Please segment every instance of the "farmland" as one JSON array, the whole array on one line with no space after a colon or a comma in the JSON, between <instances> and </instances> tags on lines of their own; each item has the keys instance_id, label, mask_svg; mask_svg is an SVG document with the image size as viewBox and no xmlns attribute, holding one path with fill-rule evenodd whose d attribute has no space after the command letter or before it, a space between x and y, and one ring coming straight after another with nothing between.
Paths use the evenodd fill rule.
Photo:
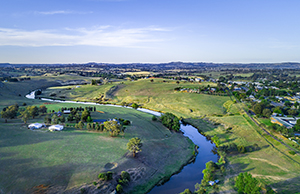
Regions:
<instances>
[{"instance_id":1,"label":"farmland","mask_svg":"<svg viewBox=\"0 0 300 194\"><path fill-rule=\"evenodd\" d=\"M21 192L23 191L32 192L36 186L41 185L50 186L52 190L63 190L72 192L75 189L83 185L90 189L96 189L96 185L91 188L87 185L97 180L97 176L101 171L110 170L116 173L120 173L120 171L129 169L139 174L139 169L144 169L142 175L145 179L136 179L129 188L129 190L135 190L135 187L143 185L143 190L139 189L142 194L149 189L164 176L169 176L180 168L182 164L187 162L187 158L189 158L193 149L193 143L180 134L172 133L159 123L151 121L151 115L130 109L100 106L103 113L96 112L92 114L93 118L109 119L110 118L123 118L132 121L132 125L128 127L124 135L114 138L109 137L107 133L100 133L83 130L76 130L73 128L67 128L61 132L45 132L28 130L26 126L19 123L20 121L14 120L4 123L1 119L1 147L0 151L1 155L1 172L0 186L3 191ZM139 153L137 158L133 158L126 149L126 144L131 137L140 137L143 142L143 151ZM60 106L69 107L74 106L74 104L47 104L48 109L58 110ZM110 169L105 168L109 164L113 164L114 168ZM42 118L36 118L33 122L41 121Z\"/></svg>"}]
</instances>

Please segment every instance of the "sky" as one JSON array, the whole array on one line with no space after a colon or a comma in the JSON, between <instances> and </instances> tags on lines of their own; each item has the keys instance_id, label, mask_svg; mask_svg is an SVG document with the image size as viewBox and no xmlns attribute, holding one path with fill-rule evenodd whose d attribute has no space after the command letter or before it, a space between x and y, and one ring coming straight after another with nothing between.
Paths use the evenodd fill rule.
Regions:
<instances>
[{"instance_id":1,"label":"sky","mask_svg":"<svg viewBox=\"0 0 300 194\"><path fill-rule=\"evenodd\" d=\"M174 61L193 62L238 63L300 62L300 0L294 0L0 0L0 63L85 63L89 62L108 63L161 63Z\"/></svg>"}]
</instances>

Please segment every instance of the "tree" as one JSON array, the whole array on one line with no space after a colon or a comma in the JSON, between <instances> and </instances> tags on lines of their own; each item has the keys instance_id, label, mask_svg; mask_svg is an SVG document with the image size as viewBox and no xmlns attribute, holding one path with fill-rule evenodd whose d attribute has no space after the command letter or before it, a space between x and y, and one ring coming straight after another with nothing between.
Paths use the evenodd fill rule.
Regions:
<instances>
[{"instance_id":1,"label":"tree","mask_svg":"<svg viewBox=\"0 0 300 194\"><path fill-rule=\"evenodd\" d=\"M86 109L82 112L81 119L82 121L86 122L87 119L90 115L90 111L89 113L88 109Z\"/></svg>"},{"instance_id":2,"label":"tree","mask_svg":"<svg viewBox=\"0 0 300 194\"><path fill-rule=\"evenodd\" d=\"M257 103L259 104L254 105L254 113L258 115L262 113L262 108L261 104Z\"/></svg>"},{"instance_id":3,"label":"tree","mask_svg":"<svg viewBox=\"0 0 300 194\"><path fill-rule=\"evenodd\" d=\"M31 115L34 120L34 117L38 115L39 111L38 107L36 106L28 106L27 109L30 115L30 117Z\"/></svg>"},{"instance_id":4,"label":"tree","mask_svg":"<svg viewBox=\"0 0 300 194\"><path fill-rule=\"evenodd\" d=\"M58 124L59 120L59 117L55 114L54 113L51 119L51 123L54 124Z\"/></svg>"},{"instance_id":5,"label":"tree","mask_svg":"<svg viewBox=\"0 0 300 194\"><path fill-rule=\"evenodd\" d=\"M62 115L59 119L60 122L63 123L66 121L65 117Z\"/></svg>"},{"instance_id":6,"label":"tree","mask_svg":"<svg viewBox=\"0 0 300 194\"><path fill-rule=\"evenodd\" d=\"M122 193L123 192L123 188L122 185L118 184L116 187L117 194L118 193Z\"/></svg>"},{"instance_id":7,"label":"tree","mask_svg":"<svg viewBox=\"0 0 300 194\"><path fill-rule=\"evenodd\" d=\"M44 122L47 123L51 123L51 119L49 115L46 115L44 119Z\"/></svg>"},{"instance_id":8,"label":"tree","mask_svg":"<svg viewBox=\"0 0 300 194\"><path fill-rule=\"evenodd\" d=\"M25 124L26 124L28 119L29 119L30 115L27 109L23 110L25 111L20 112L20 115Z\"/></svg>"},{"instance_id":9,"label":"tree","mask_svg":"<svg viewBox=\"0 0 300 194\"><path fill-rule=\"evenodd\" d=\"M120 131L121 133L121 127L122 127L116 120L112 120L110 121L106 121L102 124L104 124L104 128L106 132L107 130L113 138L114 137L118 135L119 135Z\"/></svg>"},{"instance_id":10,"label":"tree","mask_svg":"<svg viewBox=\"0 0 300 194\"><path fill-rule=\"evenodd\" d=\"M216 147L219 147L220 143L220 141L218 137L218 136L215 135L210 139L215 143Z\"/></svg>"},{"instance_id":11,"label":"tree","mask_svg":"<svg viewBox=\"0 0 300 194\"><path fill-rule=\"evenodd\" d=\"M42 105L39 107L39 112L43 114L48 112L47 111L47 110L46 106Z\"/></svg>"},{"instance_id":12,"label":"tree","mask_svg":"<svg viewBox=\"0 0 300 194\"><path fill-rule=\"evenodd\" d=\"M127 144L127 149L133 153L133 157L135 157L138 152L142 151L141 148L143 144L141 143L141 139L137 137L133 138L131 138Z\"/></svg>"},{"instance_id":13,"label":"tree","mask_svg":"<svg viewBox=\"0 0 300 194\"><path fill-rule=\"evenodd\" d=\"M238 193L245 194L260 194L260 190L261 190L259 182L257 179L253 178L251 174L246 172L244 173L240 173L235 179L235 186L237 189Z\"/></svg>"},{"instance_id":14,"label":"tree","mask_svg":"<svg viewBox=\"0 0 300 194\"><path fill-rule=\"evenodd\" d=\"M7 122L7 119L12 119L16 117L18 110L18 105L16 104L17 105L12 105L6 108L1 111L1 117L5 119L5 122Z\"/></svg>"},{"instance_id":15,"label":"tree","mask_svg":"<svg viewBox=\"0 0 300 194\"><path fill-rule=\"evenodd\" d=\"M67 121L72 122L74 119L73 115L71 114L69 114L67 118Z\"/></svg>"},{"instance_id":16,"label":"tree","mask_svg":"<svg viewBox=\"0 0 300 194\"><path fill-rule=\"evenodd\" d=\"M268 118L270 117L272 113L270 109L266 108L262 110L264 111L262 112L263 116L264 116Z\"/></svg>"},{"instance_id":17,"label":"tree","mask_svg":"<svg viewBox=\"0 0 300 194\"><path fill-rule=\"evenodd\" d=\"M185 189L184 191L179 194L191 194L193 193L189 190L191 189Z\"/></svg>"},{"instance_id":18,"label":"tree","mask_svg":"<svg viewBox=\"0 0 300 194\"><path fill-rule=\"evenodd\" d=\"M134 103L132 104L132 108L136 109L140 106L138 104Z\"/></svg>"},{"instance_id":19,"label":"tree","mask_svg":"<svg viewBox=\"0 0 300 194\"><path fill-rule=\"evenodd\" d=\"M79 113L77 112L74 117L75 117L75 121L78 123L80 121L81 117Z\"/></svg>"},{"instance_id":20,"label":"tree","mask_svg":"<svg viewBox=\"0 0 300 194\"><path fill-rule=\"evenodd\" d=\"M88 116L86 120L86 121L90 123L91 122L93 121L91 117L92 116Z\"/></svg>"},{"instance_id":21,"label":"tree","mask_svg":"<svg viewBox=\"0 0 300 194\"><path fill-rule=\"evenodd\" d=\"M166 113L164 114L160 117L163 125L164 125L170 130L179 131L180 127L179 119L173 114L171 113Z\"/></svg>"},{"instance_id":22,"label":"tree","mask_svg":"<svg viewBox=\"0 0 300 194\"><path fill-rule=\"evenodd\" d=\"M79 129L83 129L84 125L85 124L81 121L79 121L79 123L77 125Z\"/></svg>"}]
</instances>

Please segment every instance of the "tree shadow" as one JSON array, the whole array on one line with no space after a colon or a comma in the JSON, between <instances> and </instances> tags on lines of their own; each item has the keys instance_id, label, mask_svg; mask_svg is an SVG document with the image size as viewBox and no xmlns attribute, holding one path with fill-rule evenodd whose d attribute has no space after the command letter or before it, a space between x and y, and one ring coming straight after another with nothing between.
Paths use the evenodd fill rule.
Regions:
<instances>
[{"instance_id":1,"label":"tree shadow","mask_svg":"<svg viewBox=\"0 0 300 194\"><path fill-rule=\"evenodd\" d=\"M285 180L275 183L269 185L272 189L276 190L277 193L300 193L300 189L299 191L300 185L300 176Z\"/></svg>"}]
</instances>

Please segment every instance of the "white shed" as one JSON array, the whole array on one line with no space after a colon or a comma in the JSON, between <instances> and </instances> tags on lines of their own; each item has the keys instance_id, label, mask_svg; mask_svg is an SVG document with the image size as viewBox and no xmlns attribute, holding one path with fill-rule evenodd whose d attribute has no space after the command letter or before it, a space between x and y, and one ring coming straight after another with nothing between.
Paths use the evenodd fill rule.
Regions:
<instances>
[{"instance_id":1,"label":"white shed","mask_svg":"<svg viewBox=\"0 0 300 194\"><path fill-rule=\"evenodd\" d=\"M45 124L37 123L33 123L29 125L28 128L31 129L39 129L43 127L46 127Z\"/></svg>"},{"instance_id":2,"label":"white shed","mask_svg":"<svg viewBox=\"0 0 300 194\"><path fill-rule=\"evenodd\" d=\"M64 127L61 125L53 125L49 127L49 130L52 131L59 131L63 130Z\"/></svg>"}]
</instances>

